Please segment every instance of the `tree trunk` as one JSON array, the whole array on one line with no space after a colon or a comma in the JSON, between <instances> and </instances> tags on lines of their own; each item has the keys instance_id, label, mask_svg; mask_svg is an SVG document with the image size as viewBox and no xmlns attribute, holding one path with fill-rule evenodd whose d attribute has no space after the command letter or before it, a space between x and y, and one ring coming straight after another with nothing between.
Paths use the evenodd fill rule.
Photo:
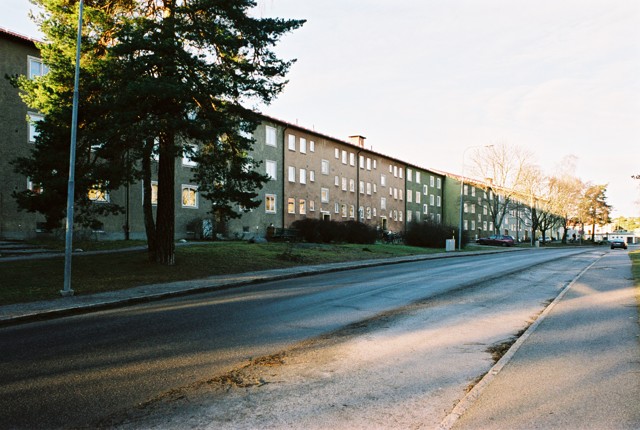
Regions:
<instances>
[{"instance_id":1,"label":"tree trunk","mask_svg":"<svg viewBox=\"0 0 640 430\"><path fill-rule=\"evenodd\" d=\"M154 262L157 260L156 230L152 207L151 163L153 148L153 141L151 138L145 145L142 161L143 196L143 210L145 229L148 246L148 253L149 261Z\"/></svg>"},{"instance_id":2,"label":"tree trunk","mask_svg":"<svg viewBox=\"0 0 640 430\"><path fill-rule=\"evenodd\" d=\"M175 184L175 135L168 133L162 135L160 139L158 185L158 198L156 232L156 261L161 264L166 265L175 265L175 246L174 242L175 230L175 194L174 190Z\"/></svg>"}]
</instances>

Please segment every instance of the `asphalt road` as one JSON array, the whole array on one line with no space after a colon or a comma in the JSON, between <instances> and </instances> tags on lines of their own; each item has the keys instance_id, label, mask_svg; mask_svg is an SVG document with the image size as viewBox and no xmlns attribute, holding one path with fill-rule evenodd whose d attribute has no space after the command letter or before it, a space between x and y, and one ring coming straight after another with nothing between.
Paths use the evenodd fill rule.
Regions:
<instances>
[{"instance_id":1,"label":"asphalt road","mask_svg":"<svg viewBox=\"0 0 640 430\"><path fill-rule=\"evenodd\" d=\"M449 294L488 279L509 276L532 266L579 254L585 250L535 250L484 256L435 260L378 267L269 283L68 318L0 329L0 428L62 428L90 426L103 419L116 415L172 389L210 378L249 358L271 354L302 340L318 336L422 299ZM595 257L588 252L571 260L572 268L588 265Z\"/></svg>"}]
</instances>

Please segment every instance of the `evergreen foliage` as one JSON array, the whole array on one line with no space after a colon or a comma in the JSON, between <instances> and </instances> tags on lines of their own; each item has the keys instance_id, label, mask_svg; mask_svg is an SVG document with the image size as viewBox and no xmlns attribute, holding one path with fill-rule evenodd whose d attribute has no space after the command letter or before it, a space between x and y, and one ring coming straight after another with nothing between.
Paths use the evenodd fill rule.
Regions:
<instances>
[{"instance_id":1,"label":"evergreen foliage","mask_svg":"<svg viewBox=\"0 0 640 430\"><path fill-rule=\"evenodd\" d=\"M453 238L457 240L458 236L458 228L427 220L420 222L414 221L408 224L404 239L407 245L432 248L445 248L446 240ZM468 233L463 231L462 240L463 248L468 242Z\"/></svg>"},{"instance_id":2,"label":"evergreen foliage","mask_svg":"<svg viewBox=\"0 0 640 430\"><path fill-rule=\"evenodd\" d=\"M115 0L107 1L86 1L83 33L78 141L79 160L76 169L76 204L85 209L81 216L92 216L96 206L87 204L87 190L97 187L107 191L141 178L145 190L143 207L150 259L169 265L174 264L175 159L187 154L196 161L195 178L203 195L213 202L212 211L222 219L239 216L234 208L239 205L248 210L259 205L255 191L268 178L254 171L258 165L248 156L254 142L248 134L259 124L254 111L256 102L269 103L282 91L286 83L285 76L294 61L279 60L271 49L284 34L300 27L305 21L250 17L253 0L220 1L216 0ZM39 47L51 73L39 80L15 79L28 105L46 115L39 127L40 135L30 158L16 160L16 170L36 180L44 190L43 194L23 193L16 196L22 208L44 212L50 225L55 225L64 217L65 183L68 161L77 11L78 1L60 0L35 0L46 12L38 19L48 42ZM158 199L156 220L151 209L151 169L153 159L158 161ZM101 211L116 211L122 208L99 205Z\"/></svg>"}]
</instances>

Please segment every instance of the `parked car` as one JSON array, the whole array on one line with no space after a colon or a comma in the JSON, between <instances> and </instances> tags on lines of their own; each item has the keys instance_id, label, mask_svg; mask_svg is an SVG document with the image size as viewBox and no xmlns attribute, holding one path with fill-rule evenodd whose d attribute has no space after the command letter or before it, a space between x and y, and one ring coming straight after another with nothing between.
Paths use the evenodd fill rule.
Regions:
<instances>
[{"instance_id":1,"label":"parked car","mask_svg":"<svg viewBox=\"0 0 640 430\"><path fill-rule=\"evenodd\" d=\"M612 241L611 239L610 245L611 249L619 248L627 250L627 245L625 241L622 239L613 239Z\"/></svg>"},{"instance_id":2,"label":"parked car","mask_svg":"<svg viewBox=\"0 0 640 430\"><path fill-rule=\"evenodd\" d=\"M515 242L514 237L507 235L492 235L485 238L480 238L476 240L476 243L483 245L487 245L502 246L507 247L514 246Z\"/></svg>"}]
</instances>

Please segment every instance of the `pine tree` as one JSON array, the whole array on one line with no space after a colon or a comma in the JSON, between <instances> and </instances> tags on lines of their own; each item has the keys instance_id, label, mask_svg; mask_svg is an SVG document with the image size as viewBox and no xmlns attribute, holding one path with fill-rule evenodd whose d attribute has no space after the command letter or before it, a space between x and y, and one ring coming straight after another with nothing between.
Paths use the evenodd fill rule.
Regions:
<instances>
[{"instance_id":1,"label":"pine tree","mask_svg":"<svg viewBox=\"0 0 640 430\"><path fill-rule=\"evenodd\" d=\"M253 140L245 135L258 125L254 108L256 102L269 103L282 91L286 82L284 78L293 62L278 59L272 50L282 35L301 26L305 21L250 17L250 11L257 4L250 0L223 1L219 0L113 0L105 3L97 0L86 4L87 46L83 44L81 110L85 112L78 133L81 145L94 147L101 164L109 167L119 157L123 168L108 172L112 177L101 178L96 170L93 181L104 187L116 187L135 178L142 179L146 190L143 210L151 259L167 265L174 264L175 159L191 151L194 143L199 148L193 156L198 162L196 177L205 196L214 200L214 209L228 217L237 216L229 202L236 202L248 209L258 204L253 191L267 179L255 172L256 163L248 157ZM65 47L59 59L44 58L61 62L59 70L69 71L73 65L68 49L76 3L65 0L35 0L46 10L42 28L53 48ZM158 190L157 219L153 220L150 200L151 158L158 159ZM56 71L46 78L52 82L63 81ZM60 98L67 108L71 99L66 91ZM43 107L48 106L54 97L45 92ZM52 73L59 66L51 62ZM40 95L40 88L30 91ZM48 134L43 127L40 134Z\"/></svg>"}]
</instances>

